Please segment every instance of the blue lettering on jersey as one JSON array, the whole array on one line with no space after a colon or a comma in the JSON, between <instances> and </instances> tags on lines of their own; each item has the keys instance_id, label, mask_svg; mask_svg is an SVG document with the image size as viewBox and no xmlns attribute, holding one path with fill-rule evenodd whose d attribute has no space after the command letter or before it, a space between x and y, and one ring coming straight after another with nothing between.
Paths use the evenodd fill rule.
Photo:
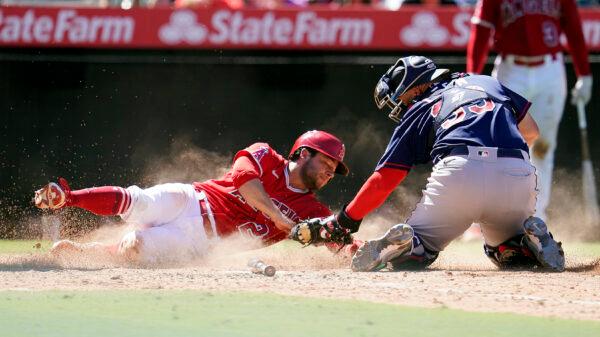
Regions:
<instances>
[{"instance_id":1,"label":"blue lettering on jersey","mask_svg":"<svg viewBox=\"0 0 600 337\"><path fill-rule=\"evenodd\" d=\"M377 165L376 170L385 167L409 170L414 164L423 164L432 160L436 162L447 154L453 147L462 145L520 149L528 152L528 148L519 131L517 125L526 114L530 104L526 99L500 84L497 80L489 76L460 74L455 72L449 80L436 84L424 94L425 97L411 106L402 117L392 136L384 154Z\"/></svg>"}]
</instances>

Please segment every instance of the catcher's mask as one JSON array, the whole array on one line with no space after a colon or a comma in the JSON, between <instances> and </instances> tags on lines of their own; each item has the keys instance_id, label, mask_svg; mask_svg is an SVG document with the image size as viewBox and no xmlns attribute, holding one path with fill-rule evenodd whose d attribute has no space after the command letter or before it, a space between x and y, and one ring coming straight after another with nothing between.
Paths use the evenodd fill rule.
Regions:
<instances>
[{"instance_id":1,"label":"catcher's mask","mask_svg":"<svg viewBox=\"0 0 600 337\"><path fill-rule=\"evenodd\" d=\"M374 97L376 105L380 109L387 105L391 110L389 118L398 123L403 113L407 107L407 103L399 99L404 94L411 89L417 86L431 82L435 82L439 81L449 73L449 69L438 69L433 61L428 58L421 56L409 56L400 59L392 66L388 70L380 79L377 84L374 91Z\"/></svg>"}]
</instances>

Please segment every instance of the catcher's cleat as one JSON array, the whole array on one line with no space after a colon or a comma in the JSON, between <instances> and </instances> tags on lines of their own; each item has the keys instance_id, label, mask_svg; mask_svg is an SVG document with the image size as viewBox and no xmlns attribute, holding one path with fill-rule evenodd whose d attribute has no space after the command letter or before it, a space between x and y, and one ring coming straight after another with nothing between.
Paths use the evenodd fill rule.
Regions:
<instances>
[{"instance_id":1,"label":"catcher's cleat","mask_svg":"<svg viewBox=\"0 0 600 337\"><path fill-rule=\"evenodd\" d=\"M390 260L394 259L404 254L411 252L414 233L411 226L404 224L398 224L389 229L381 238L367 241L358 249L351 262L351 269L354 271L376 271L385 268Z\"/></svg>"},{"instance_id":2,"label":"catcher's cleat","mask_svg":"<svg viewBox=\"0 0 600 337\"><path fill-rule=\"evenodd\" d=\"M69 198L70 193L70 189L67 182L64 178L59 178L58 184L53 182L50 183L35 192L34 201L35 206L41 209L49 209L56 210L61 208L65 206Z\"/></svg>"},{"instance_id":3,"label":"catcher's cleat","mask_svg":"<svg viewBox=\"0 0 600 337\"><path fill-rule=\"evenodd\" d=\"M542 219L535 217L529 217L524 224L525 235L522 242L529 248L543 267L551 269L554 271L562 272L565 268L564 252L560 242L556 242L548 231L547 226Z\"/></svg>"}]
</instances>

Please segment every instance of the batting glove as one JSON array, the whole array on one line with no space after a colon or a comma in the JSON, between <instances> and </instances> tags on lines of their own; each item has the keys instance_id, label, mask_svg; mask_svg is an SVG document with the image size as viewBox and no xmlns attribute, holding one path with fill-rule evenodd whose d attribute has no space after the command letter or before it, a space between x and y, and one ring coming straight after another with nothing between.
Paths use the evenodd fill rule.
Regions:
<instances>
[{"instance_id":1,"label":"batting glove","mask_svg":"<svg viewBox=\"0 0 600 337\"><path fill-rule=\"evenodd\" d=\"M571 91L571 103L576 106L579 100L583 101L585 105L590 101L591 97L592 87L593 80L591 75L586 75L584 76L579 76L575 85Z\"/></svg>"}]
</instances>

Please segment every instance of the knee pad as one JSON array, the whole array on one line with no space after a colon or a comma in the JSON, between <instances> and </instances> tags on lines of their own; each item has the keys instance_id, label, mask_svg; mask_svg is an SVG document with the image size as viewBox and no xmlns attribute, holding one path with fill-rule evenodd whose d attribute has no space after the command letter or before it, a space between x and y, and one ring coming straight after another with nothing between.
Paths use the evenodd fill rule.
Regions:
<instances>
[{"instance_id":1,"label":"knee pad","mask_svg":"<svg viewBox=\"0 0 600 337\"><path fill-rule=\"evenodd\" d=\"M415 233L413 237L412 248L410 254L402 255L389 261L393 270L416 270L423 269L427 267L433 263L437 258L439 256L439 252L428 249L422 244L418 236Z\"/></svg>"},{"instance_id":2,"label":"knee pad","mask_svg":"<svg viewBox=\"0 0 600 337\"><path fill-rule=\"evenodd\" d=\"M518 235L494 247L484 244L484 251L487 257L500 269L529 269L540 265L534 254L531 251L523 242L524 235Z\"/></svg>"}]
</instances>

